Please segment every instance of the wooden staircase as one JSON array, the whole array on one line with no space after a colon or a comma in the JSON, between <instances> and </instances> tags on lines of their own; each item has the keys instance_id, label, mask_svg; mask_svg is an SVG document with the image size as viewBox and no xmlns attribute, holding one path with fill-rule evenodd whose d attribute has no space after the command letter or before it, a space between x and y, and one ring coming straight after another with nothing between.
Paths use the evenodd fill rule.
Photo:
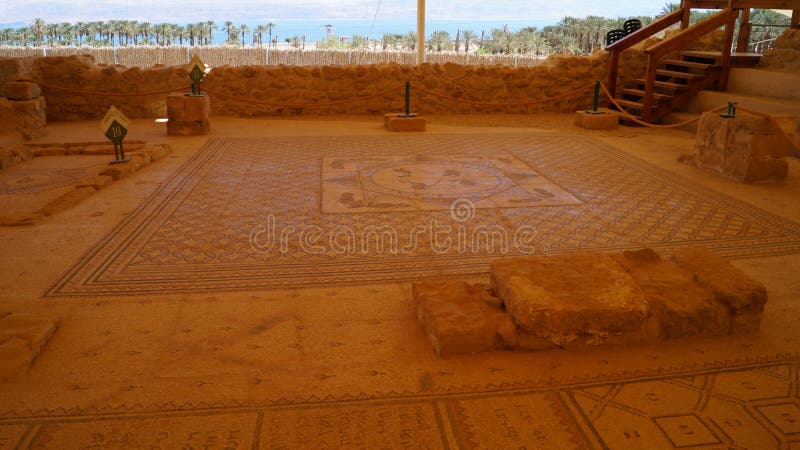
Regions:
<instances>
[{"instance_id":1,"label":"wooden staircase","mask_svg":"<svg viewBox=\"0 0 800 450\"><path fill-rule=\"evenodd\" d=\"M705 89L716 88L722 72L722 67L719 63L717 57L706 55L699 55L695 52L680 52L680 59L667 59L660 61L659 66L655 73L650 115L643 114L647 83L645 78L636 79L636 88L625 88L620 90L615 97L616 102L627 112L641 120L657 121L686 102L700 91ZM613 109L618 109L613 103L609 106ZM623 115L621 119L626 120Z\"/></svg>"},{"instance_id":2,"label":"wooden staircase","mask_svg":"<svg viewBox=\"0 0 800 450\"><path fill-rule=\"evenodd\" d=\"M702 90L707 89L726 90L731 63L731 50L734 27L741 10L729 7L693 25L689 25L689 7L684 7L658 19L647 26L607 46L611 61L607 86L619 108L612 103L610 107L623 110L641 121L653 123L674 110ZM635 80L635 86L625 86L617 91L617 82L620 56L626 49L680 22L682 27L679 32L644 49L648 59L647 70L643 78ZM689 44L723 26L726 30L722 51L718 53L685 51Z\"/></svg>"}]
</instances>

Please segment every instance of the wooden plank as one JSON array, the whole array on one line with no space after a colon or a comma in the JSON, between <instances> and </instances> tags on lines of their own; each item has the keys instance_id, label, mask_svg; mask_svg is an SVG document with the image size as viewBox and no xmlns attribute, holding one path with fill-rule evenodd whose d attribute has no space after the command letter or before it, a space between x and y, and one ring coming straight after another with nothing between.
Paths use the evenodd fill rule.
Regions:
<instances>
[{"instance_id":1,"label":"wooden plank","mask_svg":"<svg viewBox=\"0 0 800 450\"><path fill-rule=\"evenodd\" d=\"M666 65L679 66L697 69L702 70L706 70L712 67L717 67L711 64L702 63L677 60L668 59L663 61Z\"/></svg>"},{"instance_id":2,"label":"wooden plank","mask_svg":"<svg viewBox=\"0 0 800 450\"><path fill-rule=\"evenodd\" d=\"M793 12L791 20L791 28L798 29L800 29L800 9L797 9L793 11Z\"/></svg>"},{"instance_id":3,"label":"wooden plank","mask_svg":"<svg viewBox=\"0 0 800 450\"><path fill-rule=\"evenodd\" d=\"M740 17L740 23L739 34L736 49L739 52L746 52L750 38L751 27L749 22L751 13L750 9L742 9Z\"/></svg>"},{"instance_id":4,"label":"wooden plank","mask_svg":"<svg viewBox=\"0 0 800 450\"><path fill-rule=\"evenodd\" d=\"M679 22L684 12L680 9L670 14L657 19L652 23L621 39L604 48L608 51L621 51L629 48L659 32Z\"/></svg>"},{"instance_id":5,"label":"wooden plank","mask_svg":"<svg viewBox=\"0 0 800 450\"><path fill-rule=\"evenodd\" d=\"M748 8L765 9L793 9L797 8L797 0L688 0L687 3L691 8L714 9L723 9L727 8L742 9Z\"/></svg>"},{"instance_id":6,"label":"wooden plank","mask_svg":"<svg viewBox=\"0 0 800 450\"><path fill-rule=\"evenodd\" d=\"M682 90L688 88L688 85L682 84L673 83L669 82L655 81L654 85L655 87L673 91ZM646 79L641 78L635 80L638 84L643 86L646 85Z\"/></svg>"},{"instance_id":7,"label":"wooden plank","mask_svg":"<svg viewBox=\"0 0 800 450\"><path fill-rule=\"evenodd\" d=\"M643 105L642 110L642 116L646 122L649 120L652 114L652 110L654 102L654 98L653 97L655 86L657 67L657 59L651 55L648 62L648 66L645 87L645 94L642 100Z\"/></svg>"},{"instance_id":8,"label":"wooden plank","mask_svg":"<svg viewBox=\"0 0 800 450\"><path fill-rule=\"evenodd\" d=\"M674 78L689 79L694 79L703 77L701 75L683 72L673 71L660 69L656 71L656 75L673 77Z\"/></svg>"},{"instance_id":9,"label":"wooden plank","mask_svg":"<svg viewBox=\"0 0 800 450\"><path fill-rule=\"evenodd\" d=\"M631 95L642 97L645 95L645 91L638 89L623 89L621 93ZM659 101L670 100L674 97L673 96L664 94L656 93L654 91L654 98Z\"/></svg>"}]
</instances>

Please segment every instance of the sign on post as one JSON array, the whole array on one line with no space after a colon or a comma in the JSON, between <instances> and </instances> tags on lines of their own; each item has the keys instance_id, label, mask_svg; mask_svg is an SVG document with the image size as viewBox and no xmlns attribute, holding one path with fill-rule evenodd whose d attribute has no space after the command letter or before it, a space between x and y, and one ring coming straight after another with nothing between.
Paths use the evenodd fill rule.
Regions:
<instances>
[{"instance_id":1,"label":"sign on post","mask_svg":"<svg viewBox=\"0 0 800 450\"><path fill-rule=\"evenodd\" d=\"M101 125L106 137L114 144L115 159L112 163L128 162L131 158L125 158L123 145L123 141L127 133L131 121L120 111L116 107L112 105L102 120Z\"/></svg>"},{"instance_id":2,"label":"sign on post","mask_svg":"<svg viewBox=\"0 0 800 450\"><path fill-rule=\"evenodd\" d=\"M192 91L191 95L198 96L203 95L200 88L200 84L202 80L205 75L205 66L201 59L195 54L186 67L187 71L189 72L189 76L192 82Z\"/></svg>"}]
</instances>

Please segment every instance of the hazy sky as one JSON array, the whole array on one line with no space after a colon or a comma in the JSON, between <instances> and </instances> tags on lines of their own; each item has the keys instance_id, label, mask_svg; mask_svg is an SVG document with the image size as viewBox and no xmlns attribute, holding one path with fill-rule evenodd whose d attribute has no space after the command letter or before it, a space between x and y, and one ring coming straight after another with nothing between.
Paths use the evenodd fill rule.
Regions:
<instances>
[{"instance_id":1,"label":"hazy sky","mask_svg":"<svg viewBox=\"0 0 800 450\"><path fill-rule=\"evenodd\" d=\"M379 4L378 20L413 18L416 13L417 0L179 0L0 0L0 23L29 22L37 16L49 22L83 21L117 19L124 19L157 22L192 22L209 19L258 22L267 20L288 19L372 19ZM582 17L588 15L599 15L608 17L646 15L654 15L666 4L663 0L442 0L427 0L428 19L491 20L556 20L567 15Z\"/></svg>"}]
</instances>

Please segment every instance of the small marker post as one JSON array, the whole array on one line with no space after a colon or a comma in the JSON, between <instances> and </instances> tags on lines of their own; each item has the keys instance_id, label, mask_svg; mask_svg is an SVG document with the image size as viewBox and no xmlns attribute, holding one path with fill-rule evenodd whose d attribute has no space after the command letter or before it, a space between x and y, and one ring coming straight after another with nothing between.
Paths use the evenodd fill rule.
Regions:
<instances>
[{"instance_id":1,"label":"small marker post","mask_svg":"<svg viewBox=\"0 0 800 450\"><path fill-rule=\"evenodd\" d=\"M601 85L601 81L597 81L595 85L593 103L593 109L589 110L584 111L589 114L605 114L605 111L598 111Z\"/></svg>"},{"instance_id":2,"label":"small marker post","mask_svg":"<svg viewBox=\"0 0 800 450\"><path fill-rule=\"evenodd\" d=\"M399 114L398 117L413 117L417 115L415 114L411 114L410 109L410 82L407 80L405 83L405 113L403 114Z\"/></svg>"},{"instance_id":3,"label":"small marker post","mask_svg":"<svg viewBox=\"0 0 800 450\"><path fill-rule=\"evenodd\" d=\"M727 113L720 114L720 117L725 118L735 118L736 116L736 105L739 103L736 101L731 101L733 102L728 102L728 108Z\"/></svg>"},{"instance_id":4,"label":"small marker post","mask_svg":"<svg viewBox=\"0 0 800 450\"><path fill-rule=\"evenodd\" d=\"M101 122L101 126L105 133L105 136L114 144L115 160L111 163L122 163L131 160L125 157L124 152L123 141L127 134L130 121L122 112L112 105Z\"/></svg>"}]
</instances>

